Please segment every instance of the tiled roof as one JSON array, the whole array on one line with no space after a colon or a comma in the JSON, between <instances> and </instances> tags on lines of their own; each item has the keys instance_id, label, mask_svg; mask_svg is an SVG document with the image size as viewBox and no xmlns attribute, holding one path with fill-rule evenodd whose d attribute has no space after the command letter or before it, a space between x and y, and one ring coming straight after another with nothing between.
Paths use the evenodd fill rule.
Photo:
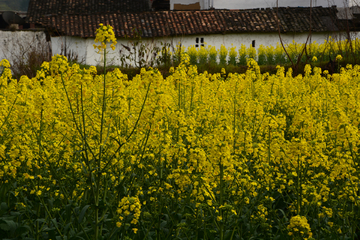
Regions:
<instances>
[{"instance_id":1,"label":"tiled roof","mask_svg":"<svg viewBox=\"0 0 360 240\"><path fill-rule=\"evenodd\" d=\"M277 13L278 13L281 32L308 32L311 24L311 32L327 32L338 31L342 28L336 18L336 8L330 8L314 7L312 11L310 23L310 8L284 8L274 9L228 10L177 11L161 11L137 13L126 13L84 14L78 15L74 14L60 15L53 15L45 17L41 22L35 22L42 24L52 31L62 35L86 37L93 37L96 29L99 23L109 24L113 26L117 37L134 37L134 28L142 33L142 37L159 37L179 35L205 34L224 33L257 32L277 32L278 27L277 22Z\"/></svg>"},{"instance_id":2,"label":"tiled roof","mask_svg":"<svg viewBox=\"0 0 360 240\"><path fill-rule=\"evenodd\" d=\"M141 12L150 11L149 3L148 0L30 0L28 10L28 16L29 22L35 22L42 21L42 18L47 16L54 15L93 14L107 13L114 12Z\"/></svg>"}]
</instances>

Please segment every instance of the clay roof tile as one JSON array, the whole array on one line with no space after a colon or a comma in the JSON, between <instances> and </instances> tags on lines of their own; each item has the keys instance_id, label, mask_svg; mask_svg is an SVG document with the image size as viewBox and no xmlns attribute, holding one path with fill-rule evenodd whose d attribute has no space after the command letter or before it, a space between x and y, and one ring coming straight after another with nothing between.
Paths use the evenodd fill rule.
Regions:
<instances>
[{"instance_id":1,"label":"clay roof tile","mask_svg":"<svg viewBox=\"0 0 360 240\"><path fill-rule=\"evenodd\" d=\"M184 11L134 12L125 12L117 11L104 13L82 14L71 14L47 15L34 22L56 30L70 36L90 37L94 37L96 29L100 23L113 25L116 36L121 38L126 36L135 37L134 30L142 31L143 37L156 37L199 34L210 34L230 32L277 32L278 25L276 21L279 21L281 32L307 32L311 28L313 32L326 31L338 31L341 27L338 22L336 16L336 9L332 8L313 8L310 16L310 8L286 8L272 9L268 8L263 10L218 10ZM64 12L64 6L60 6L56 5L55 1L51 0L47 7L59 6L59 12ZM103 4L100 8L105 11L108 8ZM73 2L75 5L84 0L78 0ZM30 16L29 19L35 19L37 16ZM90 7L93 5L89 4L86 6ZM115 1L116 5L121 4Z\"/></svg>"}]
</instances>

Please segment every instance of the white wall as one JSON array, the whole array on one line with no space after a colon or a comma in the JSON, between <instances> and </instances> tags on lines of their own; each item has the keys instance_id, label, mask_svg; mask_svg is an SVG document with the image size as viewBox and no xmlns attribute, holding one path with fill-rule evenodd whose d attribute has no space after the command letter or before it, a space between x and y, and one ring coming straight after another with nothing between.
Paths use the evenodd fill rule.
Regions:
<instances>
[{"instance_id":1,"label":"white wall","mask_svg":"<svg viewBox=\"0 0 360 240\"><path fill-rule=\"evenodd\" d=\"M86 63L87 53L87 46L86 39L79 37L57 36L59 37L51 37L52 53L54 55L58 54L67 56L69 60L73 60L78 59L76 60L80 63Z\"/></svg>"},{"instance_id":2,"label":"white wall","mask_svg":"<svg viewBox=\"0 0 360 240\"><path fill-rule=\"evenodd\" d=\"M308 0L263 0L250 0L252 1L244 0L170 0L170 9L173 10L173 3L188 4L195 3L200 1L200 5L204 4L204 9L209 9L205 7L208 5L202 1L207 1L209 2L208 6L217 9L242 9L265 8L272 8L277 6L277 1L279 7L310 7L310 1ZM346 7L356 6L360 4L360 0L312 0L312 6L314 7L318 6L327 7L334 5L341 8Z\"/></svg>"},{"instance_id":3,"label":"white wall","mask_svg":"<svg viewBox=\"0 0 360 240\"><path fill-rule=\"evenodd\" d=\"M170 0L170 10L174 10L174 4L180 4L187 5L197 3L198 3L199 1L201 10L205 10L210 8L211 7L212 7L213 0Z\"/></svg>"},{"instance_id":4,"label":"white wall","mask_svg":"<svg viewBox=\"0 0 360 240\"><path fill-rule=\"evenodd\" d=\"M208 45L215 46L218 50L222 44L227 48L232 46L231 44L239 49L242 43L248 47L251 45L253 40L255 40L255 48L257 49L260 45L269 46L276 46L279 41L279 37L277 33L242 33L240 34L220 34L198 35L194 35L178 37L170 37L154 39L142 39L142 44L145 48L140 51L144 54L146 63L149 63L153 55L152 50L156 47L162 48L161 43L176 47L179 43L186 48L196 44L196 38L204 38L204 42ZM103 61L102 54L97 53L93 46L94 42L92 38L85 39L77 37L52 37L53 54L60 54L61 45L67 44L69 50L77 54L79 61L83 60L82 62L89 65L102 65ZM107 61L107 65L122 65L121 57L126 61L123 62L129 65L134 65L134 61L127 58L133 58L135 54L131 54L122 46L128 46L133 53L133 46L128 39L119 39L114 52L109 46L108 48ZM290 44L293 40L298 43L305 43L308 36L307 32L300 34L281 34L284 44ZM323 43L325 39L328 39L329 35L328 33L312 33L311 42ZM340 39L338 35L333 35L332 37L339 40L346 39L342 35Z\"/></svg>"},{"instance_id":5,"label":"white wall","mask_svg":"<svg viewBox=\"0 0 360 240\"><path fill-rule=\"evenodd\" d=\"M268 46L275 46L279 41L279 37L277 33L244 33L242 34L220 34L202 35L186 36L181 39L182 45L187 47L196 44L196 38L203 38L207 45L214 46L219 50L222 44L226 47L231 47L231 43L238 48L243 44L247 47L251 45L253 40L255 40L255 48L257 48L261 45ZM303 34L283 34L281 35L283 42L287 44L292 43L293 40L298 43L304 43L308 35L307 32ZM312 34L312 41L323 42L328 36L328 34Z\"/></svg>"},{"instance_id":6,"label":"white wall","mask_svg":"<svg viewBox=\"0 0 360 240\"><path fill-rule=\"evenodd\" d=\"M277 0L250 0L252 1L244 0L214 0L214 9L245 9L258 8L277 7ZM319 6L328 7L332 5L336 5L339 7L344 7L344 3L346 4L349 2L352 6L353 2L359 2L359 0L316 0L312 0L312 7ZM310 7L310 0L278 0L278 6L281 7Z\"/></svg>"},{"instance_id":7,"label":"white wall","mask_svg":"<svg viewBox=\"0 0 360 240\"><path fill-rule=\"evenodd\" d=\"M27 30L21 31L17 30L17 31L0 31L0 60L5 59L9 59L11 66L13 61L15 61L20 58L26 57L26 52L33 51L39 51L49 47L47 45L45 32L41 31L25 31Z\"/></svg>"},{"instance_id":8,"label":"white wall","mask_svg":"<svg viewBox=\"0 0 360 240\"><path fill-rule=\"evenodd\" d=\"M310 1L308 0L264 0L250 0L252 1L244 0L170 0L170 9L173 10L174 3L186 4L190 4L195 3L200 1L201 8L203 6L205 7L201 9L206 9L207 4L203 1L209 1L209 7L213 7L216 9L244 9L276 7L278 2L278 7L310 7ZM339 7L350 6L354 6L360 2L359 0L312 0L312 6L315 7L317 6L328 7L332 5L336 5Z\"/></svg>"}]
</instances>

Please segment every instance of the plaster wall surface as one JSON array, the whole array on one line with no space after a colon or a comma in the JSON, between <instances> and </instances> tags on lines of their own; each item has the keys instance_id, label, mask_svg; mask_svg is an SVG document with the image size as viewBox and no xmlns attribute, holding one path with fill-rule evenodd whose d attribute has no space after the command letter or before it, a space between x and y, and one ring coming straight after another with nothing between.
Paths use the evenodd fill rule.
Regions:
<instances>
[{"instance_id":1,"label":"plaster wall surface","mask_svg":"<svg viewBox=\"0 0 360 240\"><path fill-rule=\"evenodd\" d=\"M52 53L54 55L58 54L67 56L69 60L73 60L78 59L76 60L80 63L86 63L87 53L87 39L86 39L79 37L62 36L59 36L55 37L51 37Z\"/></svg>"},{"instance_id":2,"label":"plaster wall surface","mask_svg":"<svg viewBox=\"0 0 360 240\"><path fill-rule=\"evenodd\" d=\"M324 7L328 7L332 5L336 5L341 8L349 2L350 6L359 0L311 0L313 1L297 0L253 0L249 1L245 0L214 0L214 7L217 9L242 9L259 8L276 7L278 4L280 8L281 7L310 7L310 1L313 7L320 6Z\"/></svg>"},{"instance_id":3,"label":"plaster wall surface","mask_svg":"<svg viewBox=\"0 0 360 240\"><path fill-rule=\"evenodd\" d=\"M8 59L11 65L15 61L20 58L22 58L27 55L25 53L32 50L39 51L39 49L48 48L50 47L46 41L46 34L42 31L0 31L0 60L4 59Z\"/></svg>"},{"instance_id":4,"label":"plaster wall surface","mask_svg":"<svg viewBox=\"0 0 360 240\"><path fill-rule=\"evenodd\" d=\"M99 50L94 48L94 46L93 46L95 43L93 38L89 38L84 40L86 44L87 55L86 58L86 64L91 65L97 66L99 65L103 65L104 57L104 56L103 52L99 52ZM125 40L118 39L117 42L116 49L114 50L111 49L110 44L107 44L106 52L107 50L106 56L107 66L111 65L115 65L119 66L121 65L119 49L122 45L120 44L125 44L129 41ZM96 43L97 46L100 43Z\"/></svg>"},{"instance_id":5,"label":"plaster wall surface","mask_svg":"<svg viewBox=\"0 0 360 240\"><path fill-rule=\"evenodd\" d=\"M196 38L203 38L205 43L211 46L215 46L218 50L222 44L226 47L231 47L232 44L238 48L243 44L247 47L250 47L254 41L255 46L256 50L260 45L277 47L276 46L280 41L279 35L276 33L253 33L249 34L246 33L242 34L222 34L200 35L186 36L180 39L182 43L182 45L187 47L196 44ZM295 34L291 33L281 34L281 37L284 44L290 44L294 41L298 43L305 43L308 37L308 33L299 33ZM345 40L345 35L341 34L321 33L313 33L310 38L309 42L316 42L320 44L329 39L330 36L335 39L341 40Z\"/></svg>"},{"instance_id":6,"label":"plaster wall surface","mask_svg":"<svg viewBox=\"0 0 360 240\"><path fill-rule=\"evenodd\" d=\"M187 5L196 3L200 3L200 10L209 9L210 6L209 6L212 0L170 0L170 10L174 10L174 4L178 4Z\"/></svg>"},{"instance_id":7,"label":"plaster wall surface","mask_svg":"<svg viewBox=\"0 0 360 240\"><path fill-rule=\"evenodd\" d=\"M243 43L248 49L254 42L256 50L260 45L267 46L276 46L280 41L277 33L239 33L237 34L216 34L202 35L180 36L150 39L142 39L140 42L135 39L131 40L127 39L119 39L114 52L108 44L107 50L107 65L130 66L139 66L139 59L143 59L141 65L155 65L153 61L156 55L160 53L163 46L168 45L172 53L180 43L185 49L192 45L201 45L201 39L202 37L206 46L214 46L218 50L223 45L227 48L234 46L238 50ZM103 54L99 54L93 46L94 42L94 38L89 38L85 39L77 37L52 37L53 54L60 54L63 47L67 44L67 50L77 55L80 62L90 65L103 65ZM298 43L305 43L309 33L288 34L281 34L284 45L289 44L294 41ZM343 35L324 33L313 33L309 41L321 44L331 36L336 40L346 39ZM195 40L198 39L198 44ZM138 44L135 48L136 42Z\"/></svg>"},{"instance_id":8,"label":"plaster wall surface","mask_svg":"<svg viewBox=\"0 0 360 240\"><path fill-rule=\"evenodd\" d=\"M249 1L245 0L210 0L210 5L216 9L241 9L264 8L275 8L278 4L280 8L281 7L310 7L310 1L300 0L283 0L279 1L275 0L253 0ZM339 7L350 6L356 6L360 2L357 0L312 0L312 6L315 7L317 6L328 7L332 5L336 5ZM171 2L176 1L176 3L188 4L189 0L170 0Z\"/></svg>"}]
</instances>

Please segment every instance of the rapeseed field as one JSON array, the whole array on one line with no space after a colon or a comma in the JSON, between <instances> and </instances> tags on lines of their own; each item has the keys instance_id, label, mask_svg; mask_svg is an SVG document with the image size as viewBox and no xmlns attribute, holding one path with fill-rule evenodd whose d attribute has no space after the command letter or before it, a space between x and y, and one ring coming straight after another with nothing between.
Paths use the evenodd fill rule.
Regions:
<instances>
[{"instance_id":1,"label":"rapeseed field","mask_svg":"<svg viewBox=\"0 0 360 240\"><path fill-rule=\"evenodd\" d=\"M190 65L190 56L184 53L180 65L171 69L171 74L166 79L155 68L142 69L141 73L131 80L117 69L98 75L95 67L85 69L76 64L69 64L65 56L55 55L51 62L45 62L35 78L22 77L19 81L12 79L9 61L1 60L4 71L0 78L0 235L7 239L220 239L356 239L359 235L360 214L359 181L360 143L359 134L360 112L360 66L349 65L332 75L307 65L303 75L293 76L291 69L287 72L279 65L276 74L261 73L256 60L248 59L248 71L244 74L219 74L198 73L195 65ZM106 69L106 47L108 42L114 49L116 41L111 27L101 25L97 32L96 47L104 56Z\"/></svg>"}]
</instances>

